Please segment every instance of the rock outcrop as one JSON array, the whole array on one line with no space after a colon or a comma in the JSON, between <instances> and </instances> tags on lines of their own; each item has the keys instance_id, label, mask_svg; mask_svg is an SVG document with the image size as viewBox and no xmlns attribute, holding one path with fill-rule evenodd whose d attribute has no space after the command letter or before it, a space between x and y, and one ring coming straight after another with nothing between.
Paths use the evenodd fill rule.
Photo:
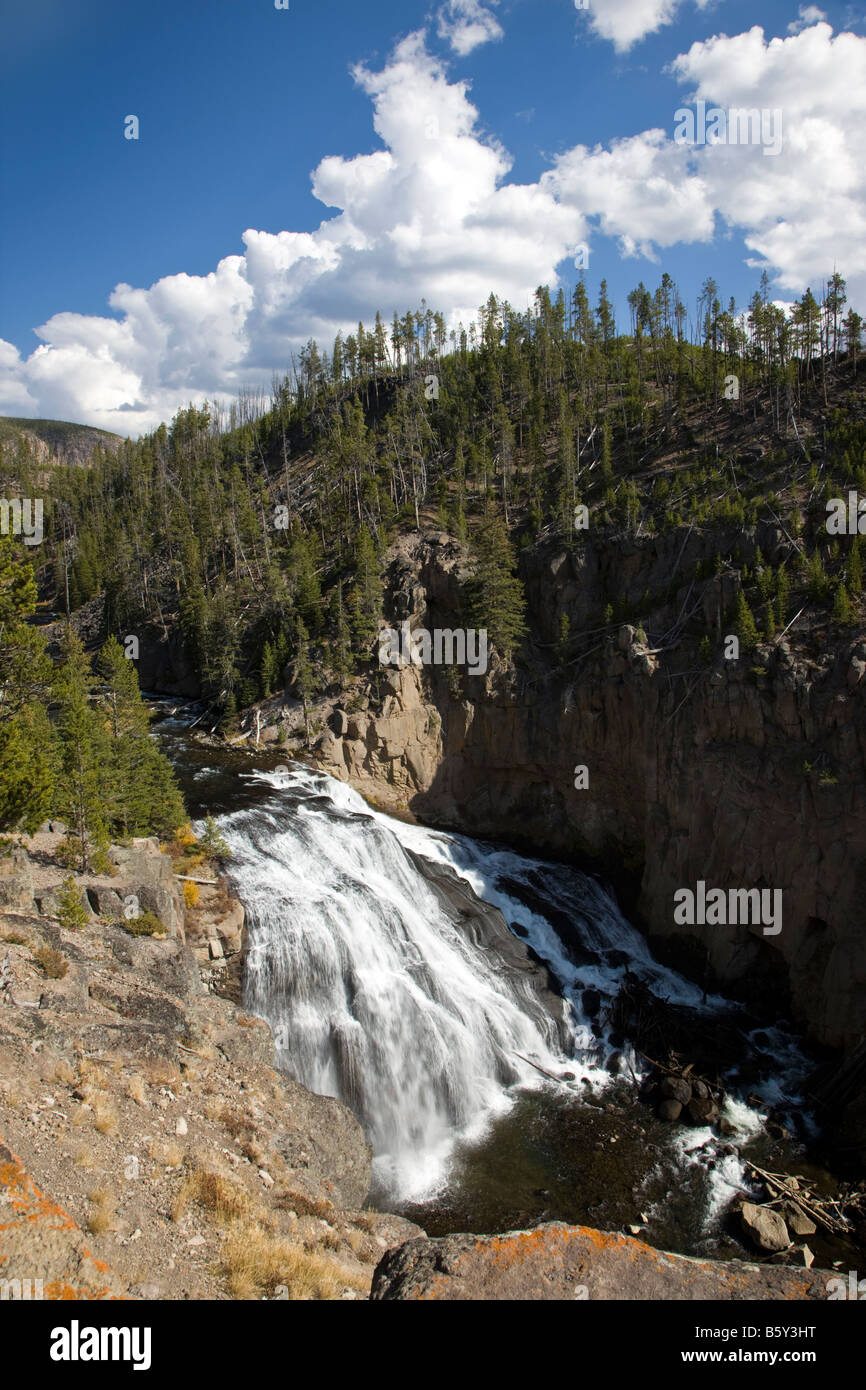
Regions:
<instances>
[{"instance_id":1,"label":"rock outcrop","mask_svg":"<svg viewBox=\"0 0 866 1390\"><path fill-rule=\"evenodd\" d=\"M375 1301L559 1301L784 1300L825 1300L829 1272L754 1265L738 1261L718 1262L688 1258L659 1251L638 1240L618 1234L606 1234L588 1227L551 1223L534 1229L490 1236L458 1234L438 1239L414 1239L385 1255L376 1270L370 1297Z\"/></svg>"},{"instance_id":2,"label":"rock outcrop","mask_svg":"<svg viewBox=\"0 0 866 1390\"><path fill-rule=\"evenodd\" d=\"M552 659L563 614L577 633L597 625L599 599L615 557L588 544L576 551L534 550L524 559L523 572L538 655L530 669L495 667L485 676L463 676L455 695L443 668L404 667L382 673L385 700L361 699L362 709L334 711L314 751L322 767L390 809L410 809L427 822L510 839L533 850L602 867L614 877L659 953L714 987L793 1012L821 1043L849 1048L861 1039L866 1018L866 934L862 929L862 875L857 871L866 841L866 642L856 635L816 660L795 652L785 639L732 662L719 657L701 668L693 643L670 640L650 649L642 631L629 624L601 631L584 657L569 664ZM444 536L401 540L391 569L390 619L428 627L458 627L465 558L457 543ZM666 632L693 591L684 577L709 558L697 533L623 542L616 555L617 584L626 598L665 591L657 612L644 621L651 632ZM708 887L782 889L782 930L768 935L761 923L677 924L674 894L703 880ZM704 621L717 643L728 630L737 577L726 573L707 583L701 603ZM768 560L782 554L781 536L772 526L732 536L748 560L759 544ZM587 769L588 788L575 787L578 766Z\"/></svg>"},{"instance_id":3,"label":"rock outcrop","mask_svg":"<svg viewBox=\"0 0 866 1390\"><path fill-rule=\"evenodd\" d=\"M97 1300L124 1297L124 1287L104 1260L95 1259L80 1228L70 1215L43 1193L25 1170L19 1158L6 1147L0 1134L0 1296L5 1300Z\"/></svg>"},{"instance_id":4,"label":"rock outcrop","mask_svg":"<svg viewBox=\"0 0 866 1390\"><path fill-rule=\"evenodd\" d=\"M0 910L0 1280L42 1279L44 1297L219 1298L223 1297L364 1298L381 1253L422 1231L400 1217L362 1210L371 1181L371 1150L351 1110L333 1098L316 1096L274 1068L274 1040L266 1023L219 994L215 980L185 939L182 919L173 935L135 935L136 920L115 919L116 898L153 866L153 847L143 842L115 854L118 877L81 888L93 911L83 927L70 929L16 890L16 904ZM193 924L240 948L241 905L215 891ZM22 849L15 859L15 878L39 896L38 880L58 870L45 861L44 842L31 861ZM146 878L152 890L175 891L161 871ZM156 853L171 875L171 859Z\"/></svg>"}]
</instances>

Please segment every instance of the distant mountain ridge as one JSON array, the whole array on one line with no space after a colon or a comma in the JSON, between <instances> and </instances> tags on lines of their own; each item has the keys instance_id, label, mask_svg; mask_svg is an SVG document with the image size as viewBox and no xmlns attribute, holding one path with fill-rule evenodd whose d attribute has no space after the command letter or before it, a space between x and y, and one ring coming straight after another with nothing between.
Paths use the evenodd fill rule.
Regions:
<instances>
[{"instance_id":1,"label":"distant mountain ridge","mask_svg":"<svg viewBox=\"0 0 866 1390\"><path fill-rule=\"evenodd\" d=\"M11 444L16 450L22 442L28 443L32 454L40 464L53 461L76 466L86 465L91 459L96 448L100 446L113 452L123 443L122 437L95 427L63 421L0 416L0 445L5 449Z\"/></svg>"}]
</instances>

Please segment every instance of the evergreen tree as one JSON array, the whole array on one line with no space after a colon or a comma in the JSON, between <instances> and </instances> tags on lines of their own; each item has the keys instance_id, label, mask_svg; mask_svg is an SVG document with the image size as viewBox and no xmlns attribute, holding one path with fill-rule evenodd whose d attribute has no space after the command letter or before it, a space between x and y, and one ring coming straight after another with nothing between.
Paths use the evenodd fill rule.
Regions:
<instances>
[{"instance_id":1,"label":"evergreen tree","mask_svg":"<svg viewBox=\"0 0 866 1390\"><path fill-rule=\"evenodd\" d=\"M478 535L476 571L472 588L472 610L475 627L487 630L489 641L507 661L526 631L523 587L516 573L516 560L504 523L500 518L494 517L484 524Z\"/></svg>"},{"instance_id":2,"label":"evergreen tree","mask_svg":"<svg viewBox=\"0 0 866 1390\"><path fill-rule=\"evenodd\" d=\"M778 570L776 578L776 619L780 628L784 629L788 620L788 611L790 588L790 583L786 566L782 563Z\"/></svg>"},{"instance_id":3,"label":"evergreen tree","mask_svg":"<svg viewBox=\"0 0 866 1390\"><path fill-rule=\"evenodd\" d=\"M213 816L209 814L206 818L204 830L198 838L198 845L205 853L208 859L220 863L228 861L232 856L232 852L227 841L218 828Z\"/></svg>"},{"instance_id":4,"label":"evergreen tree","mask_svg":"<svg viewBox=\"0 0 866 1390\"><path fill-rule=\"evenodd\" d=\"M91 706L89 699L93 679L80 639L69 630L65 636L64 657L55 682L55 699L58 707L57 724L60 752L55 801L56 814L67 823L67 845L80 871L87 872L109 843L108 825L104 805L105 771L110 759L109 743L100 717Z\"/></svg>"},{"instance_id":5,"label":"evergreen tree","mask_svg":"<svg viewBox=\"0 0 866 1390\"><path fill-rule=\"evenodd\" d=\"M352 650L352 636L343 596L343 586L340 580L333 591L331 601L331 618L332 628L331 651L331 667L342 683L352 675L354 666Z\"/></svg>"},{"instance_id":6,"label":"evergreen tree","mask_svg":"<svg viewBox=\"0 0 866 1390\"><path fill-rule=\"evenodd\" d=\"M602 485L606 488L610 486L613 477L612 458L612 433L609 420L605 418L602 431L601 465L600 465Z\"/></svg>"},{"instance_id":7,"label":"evergreen tree","mask_svg":"<svg viewBox=\"0 0 866 1390\"><path fill-rule=\"evenodd\" d=\"M860 551L860 537L858 533L852 540L848 566L848 582L847 586L851 596L858 599L862 591L862 563Z\"/></svg>"},{"instance_id":8,"label":"evergreen tree","mask_svg":"<svg viewBox=\"0 0 866 1390\"><path fill-rule=\"evenodd\" d=\"M840 582L836 587L832 612L832 619L834 623L844 626L849 624L851 620L850 600L844 584Z\"/></svg>"},{"instance_id":9,"label":"evergreen tree","mask_svg":"<svg viewBox=\"0 0 866 1390\"><path fill-rule=\"evenodd\" d=\"M140 692L138 678L133 662L126 658L119 642L113 636L103 645L96 663L101 682L97 698L103 714L108 740L107 761L103 770L103 801L110 831L123 836L151 834L166 836L185 820L185 809L171 766L150 735L150 714Z\"/></svg>"},{"instance_id":10,"label":"evergreen tree","mask_svg":"<svg viewBox=\"0 0 866 1390\"><path fill-rule=\"evenodd\" d=\"M72 875L66 875L57 893L58 915L62 927L67 930L79 930L85 926L88 920L88 913L82 900L82 891Z\"/></svg>"},{"instance_id":11,"label":"evergreen tree","mask_svg":"<svg viewBox=\"0 0 866 1390\"><path fill-rule=\"evenodd\" d=\"M49 812L56 772L52 732L45 711L53 670L38 633L24 621L36 608L36 589L31 565L16 553L12 539L0 535L0 833L17 830L32 834Z\"/></svg>"},{"instance_id":12,"label":"evergreen tree","mask_svg":"<svg viewBox=\"0 0 866 1390\"><path fill-rule=\"evenodd\" d=\"M295 685L302 703L305 728L305 744L310 745L309 704L314 692L313 674L309 648L309 635L301 617L297 616L295 627L295 662L296 672Z\"/></svg>"},{"instance_id":13,"label":"evergreen tree","mask_svg":"<svg viewBox=\"0 0 866 1390\"><path fill-rule=\"evenodd\" d=\"M382 608L382 586L379 563L371 535L366 525L362 524L358 532L355 548L355 569L357 604L357 622L356 635L361 648L368 651L377 630Z\"/></svg>"},{"instance_id":14,"label":"evergreen tree","mask_svg":"<svg viewBox=\"0 0 866 1390\"><path fill-rule=\"evenodd\" d=\"M745 653L751 652L758 643L758 633L754 618L744 591L740 589L737 599L735 622L735 629L740 641L741 650Z\"/></svg>"}]
</instances>

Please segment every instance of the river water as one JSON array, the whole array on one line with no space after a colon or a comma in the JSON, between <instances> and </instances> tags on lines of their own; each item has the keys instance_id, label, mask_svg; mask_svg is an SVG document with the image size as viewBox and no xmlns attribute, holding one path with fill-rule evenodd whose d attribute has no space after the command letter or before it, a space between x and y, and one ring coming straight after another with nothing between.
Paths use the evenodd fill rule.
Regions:
<instances>
[{"instance_id":1,"label":"river water","mask_svg":"<svg viewBox=\"0 0 866 1390\"><path fill-rule=\"evenodd\" d=\"M634 1225L653 1244L685 1253L727 1256L745 1253L724 1213L738 1190L749 1190L744 1159L803 1171L807 1161L794 1133L780 1145L764 1128L767 1110L788 1111L805 1138L811 1125L799 1093L811 1059L791 1029L744 1020L737 1005L710 995L654 959L644 939L624 917L610 888L591 875L488 843L403 822L374 810L348 786L270 753L252 757L197 744L181 721L167 719L158 727L195 816L213 813L233 852L230 875L247 911L248 947L244 977L244 1005L270 1022L280 1068L314 1091L339 1097L359 1115L374 1151L374 1203L417 1219L430 1233L503 1230L559 1218L614 1229ZM749 1065L727 1071L724 1138L710 1129L666 1125L636 1099L636 1083L647 1070L646 1061L616 1026L615 1000L628 980L709 1030L736 1025L754 1030L744 1036Z\"/></svg>"}]
</instances>

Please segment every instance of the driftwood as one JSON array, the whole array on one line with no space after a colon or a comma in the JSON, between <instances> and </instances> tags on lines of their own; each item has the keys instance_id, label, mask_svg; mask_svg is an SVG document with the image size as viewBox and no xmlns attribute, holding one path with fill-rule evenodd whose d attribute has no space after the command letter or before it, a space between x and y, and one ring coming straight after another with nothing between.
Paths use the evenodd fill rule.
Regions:
<instances>
[{"instance_id":1,"label":"driftwood","mask_svg":"<svg viewBox=\"0 0 866 1390\"><path fill-rule=\"evenodd\" d=\"M218 880L205 879L181 874L175 874L174 877L180 880L197 884L209 886L218 886Z\"/></svg>"},{"instance_id":2,"label":"driftwood","mask_svg":"<svg viewBox=\"0 0 866 1390\"><path fill-rule=\"evenodd\" d=\"M522 1055L515 1052L514 1055L528 1064L550 1079L557 1082L561 1082L562 1078L548 1071L544 1068Z\"/></svg>"},{"instance_id":3,"label":"driftwood","mask_svg":"<svg viewBox=\"0 0 866 1390\"><path fill-rule=\"evenodd\" d=\"M766 1205L773 1205L782 1200L794 1206L802 1213L834 1234L847 1234L850 1230L850 1224L844 1214L839 1212L839 1202L830 1199L824 1200L812 1198L809 1202L798 1192L793 1191L790 1186L791 1178L783 1174L772 1174L747 1161L746 1165L750 1171L758 1175L771 1193L777 1194ZM830 1215L825 1212L825 1206L836 1209Z\"/></svg>"}]
</instances>

